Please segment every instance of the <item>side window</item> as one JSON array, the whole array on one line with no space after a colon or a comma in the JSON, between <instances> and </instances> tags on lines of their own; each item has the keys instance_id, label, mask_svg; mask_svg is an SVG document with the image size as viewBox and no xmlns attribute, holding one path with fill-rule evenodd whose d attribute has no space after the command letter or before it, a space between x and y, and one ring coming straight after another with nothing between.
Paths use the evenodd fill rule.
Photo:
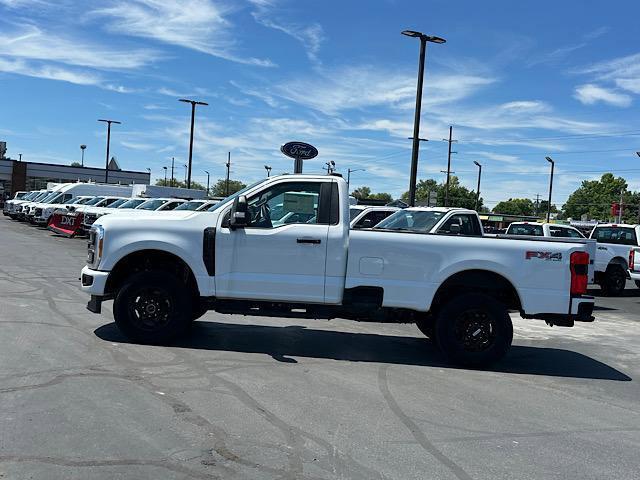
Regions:
<instances>
[{"instance_id":1,"label":"side window","mask_svg":"<svg viewBox=\"0 0 640 480\"><path fill-rule=\"evenodd\" d=\"M457 214L459 215L454 215L439 229L437 233L442 234L456 234L468 236L480 236L482 233L480 226L476 217L472 215L464 214Z\"/></svg>"},{"instance_id":2,"label":"side window","mask_svg":"<svg viewBox=\"0 0 640 480\"><path fill-rule=\"evenodd\" d=\"M259 228L273 228L289 224L309 224L330 223L320 219L323 212L319 212L320 194L322 182L285 182L274 186L248 199L248 207L250 215L250 227ZM329 205L333 203L329 197ZM328 194L332 197L330 188Z\"/></svg>"},{"instance_id":3,"label":"side window","mask_svg":"<svg viewBox=\"0 0 640 480\"><path fill-rule=\"evenodd\" d=\"M353 228L370 228L375 226L394 212L390 211L373 211L368 213L355 224Z\"/></svg>"},{"instance_id":4,"label":"side window","mask_svg":"<svg viewBox=\"0 0 640 480\"><path fill-rule=\"evenodd\" d=\"M549 229L551 238L552 237L565 237L569 236L565 233L565 229L558 227L550 226Z\"/></svg>"},{"instance_id":5,"label":"side window","mask_svg":"<svg viewBox=\"0 0 640 480\"><path fill-rule=\"evenodd\" d=\"M172 210L179 206L183 202L172 201L174 202L169 202L161 208L161 210L166 211Z\"/></svg>"},{"instance_id":6,"label":"side window","mask_svg":"<svg viewBox=\"0 0 640 480\"><path fill-rule=\"evenodd\" d=\"M113 198L109 198L108 200L107 198L102 206L108 206L115 202L115 201L119 199Z\"/></svg>"},{"instance_id":7,"label":"side window","mask_svg":"<svg viewBox=\"0 0 640 480\"><path fill-rule=\"evenodd\" d=\"M567 228L569 229L566 229L567 236L571 238L584 238L583 235L580 234L580 232L571 228L572 229Z\"/></svg>"}]
</instances>

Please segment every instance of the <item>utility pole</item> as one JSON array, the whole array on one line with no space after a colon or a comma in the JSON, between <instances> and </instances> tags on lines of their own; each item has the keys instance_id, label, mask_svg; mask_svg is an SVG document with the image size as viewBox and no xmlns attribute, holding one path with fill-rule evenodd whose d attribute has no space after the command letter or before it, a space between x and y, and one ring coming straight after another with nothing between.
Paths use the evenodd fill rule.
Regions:
<instances>
[{"instance_id":1,"label":"utility pole","mask_svg":"<svg viewBox=\"0 0 640 480\"><path fill-rule=\"evenodd\" d=\"M230 150L228 153L228 160L226 164L226 171L225 192L225 196L229 196L229 191L230 171L231 162L230 157Z\"/></svg>"},{"instance_id":2,"label":"utility pole","mask_svg":"<svg viewBox=\"0 0 640 480\"><path fill-rule=\"evenodd\" d=\"M445 207L449 206L449 201L448 203L449 196L450 174L456 172L451 172L451 154L456 152L452 152L452 143L457 142L457 140L452 140L452 126L450 126L449 132L449 136L448 140L443 138L443 141L448 141L448 152L447 173L445 195Z\"/></svg>"},{"instance_id":3,"label":"utility pole","mask_svg":"<svg viewBox=\"0 0 640 480\"><path fill-rule=\"evenodd\" d=\"M479 162L475 161L474 160L474 164L479 168L478 174L477 187L476 195L475 208L476 212L478 209L480 193L480 186L482 170L482 166Z\"/></svg>"},{"instance_id":4,"label":"utility pole","mask_svg":"<svg viewBox=\"0 0 640 480\"><path fill-rule=\"evenodd\" d=\"M435 36L426 35L421 32L409 30L400 32L406 36L420 39L420 47L418 73L416 99L414 118L414 125L410 176L409 193L409 206L415 206L415 202L419 146L419 136L422 98L426 45L427 42L442 44L446 42L445 39Z\"/></svg>"},{"instance_id":5,"label":"utility pole","mask_svg":"<svg viewBox=\"0 0 640 480\"><path fill-rule=\"evenodd\" d=\"M548 156L544 158L551 163L550 183L549 188L548 205L547 210L546 223L550 222L551 205L552 193L553 179L555 162L554 161L551 157Z\"/></svg>"},{"instance_id":6,"label":"utility pole","mask_svg":"<svg viewBox=\"0 0 640 480\"><path fill-rule=\"evenodd\" d=\"M105 183L108 183L109 160L110 142L110 137L111 123L120 124L122 122L113 120L105 119L98 119L99 122L107 123L107 137L106 152L105 175Z\"/></svg>"},{"instance_id":7,"label":"utility pole","mask_svg":"<svg viewBox=\"0 0 640 480\"><path fill-rule=\"evenodd\" d=\"M175 186L174 185L174 167L175 157L172 157L171 170L171 187Z\"/></svg>"},{"instance_id":8,"label":"utility pole","mask_svg":"<svg viewBox=\"0 0 640 480\"><path fill-rule=\"evenodd\" d=\"M84 164L84 156L85 150L87 147L86 145L82 144L81 146L80 144L81 154L81 165L83 168Z\"/></svg>"},{"instance_id":9,"label":"utility pole","mask_svg":"<svg viewBox=\"0 0 640 480\"><path fill-rule=\"evenodd\" d=\"M207 106L208 104L204 102L187 99L178 99L182 102L191 104L191 113L190 136L189 152L188 163L188 174L185 181L187 189L191 186L192 155L193 147L194 131L195 109L197 105Z\"/></svg>"},{"instance_id":10,"label":"utility pole","mask_svg":"<svg viewBox=\"0 0 640 480\"><path fill-rule=\"evenodd\" d=\"M451 174L455 174L455 171L445 170L441 170L440 172L446 175L447 181L450 175ZM448 200L449 199L445 198L445 205L443 206L448 206Z\"/></svg>"},{"instance_id":11,"label":"utility pole","mask_svg":"<svg viewBox=\"0 0 640 480\"><path fill-rule=\"evenodd\" d=\"M165 166L163 166L164 172L164 185L166 188L167 184L167 167Z\"/></svg>"},{"instance_id":12,"label":"utility pole","mask_svg":"<svg viewBox=\"0 0 640 480\"><path fill-rule=\"evenodd\" d=\"M204 171L207 175L207 184L206 193L207 197L209 197L209 193L210 177L210 173L208 171Z\"/></svg>"},{"instance_id":13,"label":"utility pole","mask_svg":"<svg viewBox=\"0 0 640 480\"><path fill-rule=\"evenodd\" d=\"M366 171L366 169L360 168L356 169L352 169L348 168L347 185L349 190L350 182L350 177L351 173L359 171Z\"/></svg>"},{"instance_id":14,"label":"utility pole","mask_svg":"<svg viewBox=\"0 0 640 480\"><path fill-rule=\"evenodd\" d=\"M183 166L185 169L185 186L187 182L188 169L188 166L189 165L185 164Z\"/></svg>"},{"instance_id":15,"label":"utility pole","mask_svg":"<svg viewBox=\"0 0 640 480\"><path fill-rule=\"evenodd\" d=\"M618 218L618 222L619 224L622 223L623 207L623 196L624 190L621 190L620 195L619 213Z\"/></svg>"},{"instance_id":16,"label":"utility pole","mask_svg":"<svg viewBox=\"0 0 640 480\"><path fill-rule=\"evenodd\" d=\"M535 215L538 216L539 214L539 200L540 194L536 194Z\"/></svg>"}]
</instances>

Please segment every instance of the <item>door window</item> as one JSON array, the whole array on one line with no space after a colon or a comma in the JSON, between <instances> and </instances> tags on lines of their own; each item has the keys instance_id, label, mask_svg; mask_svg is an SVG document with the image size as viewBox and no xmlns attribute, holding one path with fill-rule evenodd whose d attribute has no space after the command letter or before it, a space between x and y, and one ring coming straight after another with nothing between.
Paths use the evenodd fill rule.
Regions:
<instances>
[{"instance_id":1,"label":"door window","mask_svg":"<svg viewBox=\"0 0 640 480\"><path fill-rule=\"evenodd\" d=\"M274 186L261 192L248 200L248 206L250 217L249 227L260 228L275 228L290 224L327 224L329 221L321 221L320 201L321 182L286 182Z\"/></svg>"},{"instance_id":2,"label":"door window","mask_svg":"<svg viewBox=\"0 0 640 480\"><path fill-rule=\"evenodd\" d=\"M437 234L456 234L468 236L480 236L482 231L477 219L477 217L467 214L457 214L448 219L442 227L438 230ZM457 228L452 229L452 225L457 225ZM451 231L456 230L458 231Z\"/></svg>"},{"instance_id":3,"label":"door window","mask_svg":"<svg viewBox=\"0 0 640 480\"><path fill-rule=\"evenodd\" d=\"M379 223L393 213L393 211L386 211L372 211L368 213L355 224L353 228L369 228L373 227Z\"/></svg>"}]
</instances>

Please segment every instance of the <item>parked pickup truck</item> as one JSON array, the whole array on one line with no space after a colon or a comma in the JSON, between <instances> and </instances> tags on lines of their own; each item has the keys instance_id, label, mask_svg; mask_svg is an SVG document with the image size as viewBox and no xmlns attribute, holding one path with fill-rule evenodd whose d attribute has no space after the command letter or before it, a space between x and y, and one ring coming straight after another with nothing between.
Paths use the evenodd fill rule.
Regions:
<instances>
[{"instance_id":1,"label":"parked pickup truck","mask_svg":"<svg viewBox=\"0 0 640 480\"><path fill-rule=\"evenodd\" d=\"M81 289L92 296L86 308L100 314L102 301L114 299L113 312L116 324L129 339L145 343L165 343L186 332L192 322L209 310L234 314L289 317L331 318L416 323L422 332L434 340L447 357L456 363L481 365L501 359L511 346L513 331L509 311L518 311L523 318L541 319L552 325L573 326L574 321L593 321L594 298L586 295L589 257L584 244L484 237L476 212L458 209L402 209L372 229L350 230L347 182L336 176L284 175L271 177L247 187L217 204L208 212L137 212L134 223L130 213L113 213L97 219L89 234L87 265L81 271ZM304 222L283 223L293 215ZM473 235L460 235L467 228Z\"/></svg>"},{"instance_id":2,"label":"parked pickup truck","mask_svg":"<svg viewBox=\"0 0 640 480\"><path fill-rule=\"evenodd\" d=\"M640 246L640 225L618 224L598 224L591 232L590 238L597 240L597 251L595 260L596 272L596 282L600 282L604 291L613 296L620 295L625 289L629 266L628 261L631 250L635 246Z\"/></svg>"}]
</instances>

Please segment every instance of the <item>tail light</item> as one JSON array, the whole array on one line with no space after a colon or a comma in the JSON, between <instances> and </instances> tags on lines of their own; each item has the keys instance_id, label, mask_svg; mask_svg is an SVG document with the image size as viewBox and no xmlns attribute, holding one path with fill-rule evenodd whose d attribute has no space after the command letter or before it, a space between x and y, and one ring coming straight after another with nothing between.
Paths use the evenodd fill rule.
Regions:
<instances>
[{"instance_id":1,"label":"tail light","mask_svg":"<svg viewBox=\"0 0 640 480\"><path fill-rule=\"evenodd\" d=\"M589 254L586 252L573 252L570 257L571 284L570 291L571 295L582 295L587 293L588 276Z\"/></svg>"},{"instance_id":2,"label":"tail light","mask_svg":"<svg viewBox=\"0 0 640 480\"><path fill-rule=\"evenodd\" d=\"M635 257L635 250L633 249L631 249L629 256L629 269L632 271L636 270L635 269L635 263L634 265Z\"/></svg>"}]
</instances>

